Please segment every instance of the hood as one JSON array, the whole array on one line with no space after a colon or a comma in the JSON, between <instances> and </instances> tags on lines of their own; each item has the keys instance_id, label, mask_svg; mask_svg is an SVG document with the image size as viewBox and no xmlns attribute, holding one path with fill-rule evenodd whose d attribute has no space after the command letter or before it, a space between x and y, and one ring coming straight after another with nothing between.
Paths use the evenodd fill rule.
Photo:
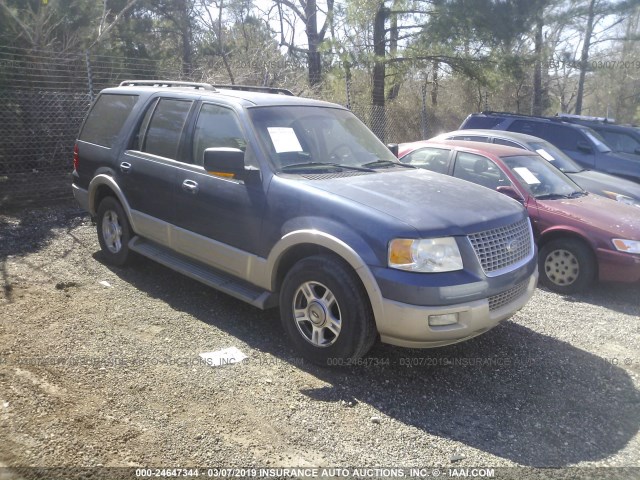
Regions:
<instances>
[{"instance_id":1,"label":"hood","mask_svg":"<svg viewBox=\"0 0 640 480\"><path fill-rule=\"evenodd\" d=\"M593 170L585 170L585 171L574 173L568 173L567 175L583 188L588 191L593 193L608 196L602 192L606 191L624 195L635 199L640 203L640 184L618 177L606 173Z\"/></svg>"},{"instance_id":2,"label":"hood","mask_svg":"<svg viewBox=\"0 0 640 480\"><path fill-rule=\"evenodd\" d=\"M421 169L404 169L342 178L336 178L308 182L309 186L377 210L410 225L422 235L432 236L443 235L465 235L510 224L526 216L524 209L518 202L492 190L455 178Z\"/></svg>"},{"instance_id":3,"label":"hood","mask_svg":"<svg viewBox=\"0 0 640 480\"><path fill-rule=\"evenodd\" d=\"M582 230L587 232L594 228L610 233L612 238L616 237L632 240L640 240L640 208L633 206L627 205L597 195L589 194L581 197L570 199L546 200L535 200L541 210L545 210L553 214L564 217Z\"/></svg>"}]
</instances>

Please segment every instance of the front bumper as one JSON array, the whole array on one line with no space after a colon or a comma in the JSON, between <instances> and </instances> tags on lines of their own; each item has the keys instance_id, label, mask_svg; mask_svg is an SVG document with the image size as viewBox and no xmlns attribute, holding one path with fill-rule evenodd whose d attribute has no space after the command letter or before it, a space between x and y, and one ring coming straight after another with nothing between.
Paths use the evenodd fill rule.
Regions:
<instances>
[{"instance_id":1,"label":"front bumper","mask_svg":"<svg viewBox=\"0 0 640 480\"><path fill-rule=\"evenodd\" d=\"M537 284L538 273L537 268L526 280L488 298L445 306L417 306L383 298L383 315L376 320L382 342L409 348L427 348L448 345L472 338L489 330L511 316L525 305L533 295ZM457 312L459 321L455 324L444 326L429 326L429 315L439 315Z\"/></svg>"},{"instance_id":2,"label":"front bumper","mask_svg":"<svg viewBox=\"0 0 640 480\"><path fill-rule=\"evenodd\" d=\"M631 283L640 281L640 255L621 252L598 248L597 255L599 276L599 280L605 282L620 282Z\"/></svg>"}]
</instances>

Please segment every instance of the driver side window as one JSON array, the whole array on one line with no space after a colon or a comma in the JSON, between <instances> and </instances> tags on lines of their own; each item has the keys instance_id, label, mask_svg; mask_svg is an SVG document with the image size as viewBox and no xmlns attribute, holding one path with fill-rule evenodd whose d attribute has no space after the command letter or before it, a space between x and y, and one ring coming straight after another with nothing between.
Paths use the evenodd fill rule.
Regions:
<instances>
[{"instance_id":1,"label":"driver side window","mask_svg":"<svg viewBox=\"0 0 640 480\"><path fill-rule=\"evenodd\" d=\"M203 104L196 123L193 145L193 163L197 165L203 165L204 157L204 151L208 148L218 148L222 147L239 149L243 151L247 150L247 144L235 114L231 109L211 104ZM246 157L245 158L245 164L249 164Z\"/></svg>"},{"instance_id":2,"label":"driver side window","mask_svg":"<svg viewBox=\"0 0 640 480\"><path fill-rule=\"evenodd\" d=\"M498 167L495 163L483 156L464 152L458 152L454 168L453 175L458 178L478 184L494 190L501 186L512 185L508 178Z\"/></svg>"}]
</instances>

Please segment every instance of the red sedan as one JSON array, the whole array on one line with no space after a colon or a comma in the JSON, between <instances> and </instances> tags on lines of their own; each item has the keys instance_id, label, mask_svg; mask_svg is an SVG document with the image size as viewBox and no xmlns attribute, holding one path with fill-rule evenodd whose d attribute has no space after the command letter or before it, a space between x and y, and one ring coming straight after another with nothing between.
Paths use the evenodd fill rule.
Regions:
<instances>
[{"instance_id":1,"label":"red sedan","mask_svg":"<svg viewBox=\"0 0 640 480\"><path fill-rule=\"evenodd\" d=\"M399 157L401 162L436 172L453 176L499 191L521 202L528 210L539 251L540 280L549 288L560 293L572 293L585 289L595 278L601 281L640 282L640 214L637 208L586 192L565 175L536 153L494 144L459 141L421 141L399 145Z\"/></svg>"}]
</instances>

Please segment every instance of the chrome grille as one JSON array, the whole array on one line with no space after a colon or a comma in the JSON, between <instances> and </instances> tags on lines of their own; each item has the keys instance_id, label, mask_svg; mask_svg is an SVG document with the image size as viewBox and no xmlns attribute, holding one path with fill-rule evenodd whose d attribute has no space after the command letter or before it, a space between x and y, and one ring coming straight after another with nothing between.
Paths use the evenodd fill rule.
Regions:
<instances>
[{"instance_id":1,"label":"chrome grille","mask_svg":"<svg viewBox=\"0 0 640 480\"><path fill-rule=\"evenodd\" d=\"M530 257L533 253L533 241L528 218L510 225L468 235L470 241L485 273L489 276L497 275L501 271Z\"/></svg>"},{"instance_id":2,"label":"chrome grille","mask_svg":"<svg viewBox=\"0 0 640 480\"><path fill-rule=\"evenodd\" d=\"M522 295L526 291L528 283L525 282L518 285L498 294L492 296L488 298L489 306L489 310L494 311L511 302Z\"/></svg>"}]
</instances>

